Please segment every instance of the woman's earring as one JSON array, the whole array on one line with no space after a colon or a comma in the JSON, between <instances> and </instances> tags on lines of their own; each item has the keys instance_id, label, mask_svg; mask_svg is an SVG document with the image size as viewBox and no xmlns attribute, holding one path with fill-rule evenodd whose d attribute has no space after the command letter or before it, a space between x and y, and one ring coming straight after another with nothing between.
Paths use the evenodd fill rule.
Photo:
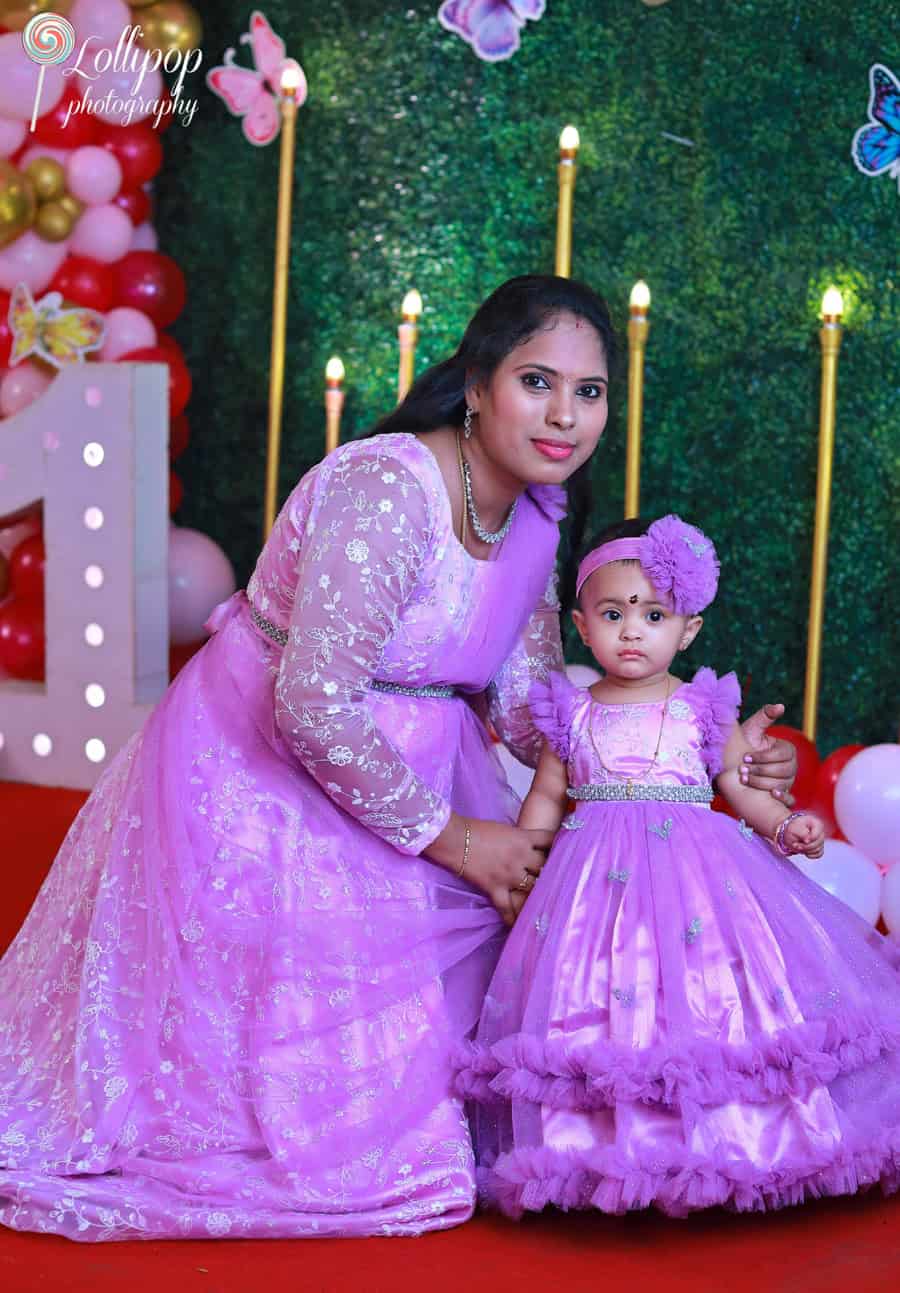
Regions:
<instances>
[{"instance_id":1,"label":"woman's earring","mask_svg":"<svg viewBox=\"0 0 900 1293\"><path fill-rule=\"evenodd\" d=\"M470 439L472 434L472 424L473 410L468 406L466 406L466 410L463 427L463 433L466 440Z\"/></svg>"}]
</instances>

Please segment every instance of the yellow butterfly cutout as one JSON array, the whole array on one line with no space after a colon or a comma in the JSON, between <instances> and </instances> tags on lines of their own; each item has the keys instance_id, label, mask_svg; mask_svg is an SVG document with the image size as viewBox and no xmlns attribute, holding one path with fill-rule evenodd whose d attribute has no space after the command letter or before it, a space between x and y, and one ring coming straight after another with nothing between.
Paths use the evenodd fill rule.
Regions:
<instances>
[{"instance_id":1,"label":"yellow butterfly cutout","mask_svg":"<svg viewBox=\"0 0 900 1293\"><path fill-rule=\"evenodd\" d=\"M83 307L62 308L63 298L59 292L50 292L35 303L26 284L18 283L13 291L8 318L14 341L9 363L11 367L31 355L36 355L57 368L73 362L82 362L87 352L96 350L102 345L104 337L104 319L101 314Z\"/></svg>"}]
</instances>

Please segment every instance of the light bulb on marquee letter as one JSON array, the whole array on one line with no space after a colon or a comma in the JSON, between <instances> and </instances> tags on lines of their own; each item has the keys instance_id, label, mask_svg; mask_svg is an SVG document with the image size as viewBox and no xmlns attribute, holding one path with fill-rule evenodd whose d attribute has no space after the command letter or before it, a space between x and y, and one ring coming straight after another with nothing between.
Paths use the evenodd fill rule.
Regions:
<instances>
[{"instance_id":1,"label":"light bulb on marquee letter","mask_svg":"<svg viewBox=\"0 0 900 1293\"><path fill-rule=\"evenodd\" d=\"M628 327L629 353L627 423L625 518L637 517L639 513L643 399L644 356L649 329L648 314L651 298L650 290L644 280L637 280L630 295L630 315Z\"/></svg>"},{"instance_id":2,"label":"light bulb on marquee letter","mask_svg":"<svg viewBox=\"0 0 900 1293\"><path fill-rule=\"evenodd\" d=\"M398 337L400 350L398 384L398 403L404 399L414 381L415 353L418 337L418 319L423 309L422 298L417 290L411 289L404 297L401 308L402 321L398 327Z\"/></svg>"}]
</instances>

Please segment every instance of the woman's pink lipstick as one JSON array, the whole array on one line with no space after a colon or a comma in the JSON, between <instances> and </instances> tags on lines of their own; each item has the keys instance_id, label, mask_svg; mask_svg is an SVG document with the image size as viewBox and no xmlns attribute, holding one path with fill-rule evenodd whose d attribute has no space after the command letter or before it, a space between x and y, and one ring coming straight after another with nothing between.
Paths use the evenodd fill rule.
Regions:
<instances>
[{"instance_id":1,"label":"woman's pink lipstick","mask_svg":"<svg viewBox=\"0 0 900 1293\"><path fill-rule=\"evenodd\" d=\"M574 451L574 445L561 442L542 440L534 440L533 443L538 450L545 456L555 461L561 461L567 459Z\"/></svg>"}]
</instances>

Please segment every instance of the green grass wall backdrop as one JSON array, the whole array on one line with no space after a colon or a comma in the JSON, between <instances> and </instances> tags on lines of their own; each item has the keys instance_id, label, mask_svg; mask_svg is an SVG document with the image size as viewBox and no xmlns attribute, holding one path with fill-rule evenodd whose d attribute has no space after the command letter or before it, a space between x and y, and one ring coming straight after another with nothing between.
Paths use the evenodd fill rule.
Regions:
<instances>
[{"instance_id":1,"label":"green grass wall backdrop","mask_svg":"<svg viewBox=\"0 0 900 1293\"><path fill-rule=\"evenodd\" d=\"M746 703L781 697L795 726L801 723L818 424L818 304L829 281L842 287L848 305L838 381L837 437L819 739L823 752L845 742L895 740L900 709L897 527L900 511L900 325L896 288L900 197L895 179L862 177L848 155L853 132L867 119L869 65L880 60L900 72L900 45L888 43L887 0L677 0L653 9L636 0L548 0L545 18L525 27L520 51L510 61L489 66L436 22L437 1L269 0L265 13L305 69L311 92L299 115L284 425L282 493L321 455L324 435L323 370L329 354L340 352L348 369L344 438L364 432L395 401L398 305L410 285L424 295L419 368L451 350L474 306L506 276L553 267L558 133L568 120L578 125L582 141L575 203L573 271L606 295L623 327L631 285L644 276L654 293L646 368L642 507L648 513L677 510L709 531L722 555L722 591L684 668L706 663L750 679ZM179 465L187 491L178 521L207 531L226 549L245 581L258 547L262 507L278 144L255 150L201 78L247 28L252 4L204 4L204 67L192 80L201 105L191 126L169 131L157 216L162 246L186 267L189 305L175 330L192 366L191 446ZM596 461L596 525L622 515L625 422L619 409Z\"/></svg>"}]
</instances>

